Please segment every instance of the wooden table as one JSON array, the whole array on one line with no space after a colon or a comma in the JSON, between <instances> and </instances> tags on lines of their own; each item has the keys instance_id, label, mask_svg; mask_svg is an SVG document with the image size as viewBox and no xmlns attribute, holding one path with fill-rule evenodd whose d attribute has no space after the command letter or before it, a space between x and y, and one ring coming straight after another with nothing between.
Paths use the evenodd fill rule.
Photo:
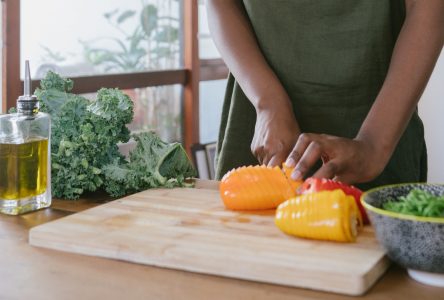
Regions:
<instances>
[{"instance_id":1,"label":"wooden table","mask_svg":"<svg viewBox=\"0 0 444 300\"><path fill-rule=\"evenodd\" d=\"M102 203L108 199L102 195L94 195L78 201L65 201L55 200L51 208L19 216L0 215L0 300L19 299L108 299L212 299L277 299L281 300L316 299L425 299L444 299L444 290L423 285L412 280L403 269L393 266L367 294L361 297L353 297L259 283L152 267L105 259L72 254L33 247L27 243L28 230L32 227Z\"/></svg>"}]
</instances>

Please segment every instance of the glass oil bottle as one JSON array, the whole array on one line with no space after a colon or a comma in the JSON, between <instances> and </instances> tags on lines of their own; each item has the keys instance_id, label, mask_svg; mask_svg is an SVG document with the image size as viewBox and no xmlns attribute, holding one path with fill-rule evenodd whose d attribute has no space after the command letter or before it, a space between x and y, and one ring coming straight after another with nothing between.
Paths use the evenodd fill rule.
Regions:
<instances>
[{"instance_id":1,"label":"glass oil bottle","mask_svg":"<svg viewBox=\"0 0 444 300\"><path fill-rule=\"evenodd\" d=\"M25 67L24 94L17 99L17 113L0 115L0 212L12 215L17 215L51 206L51 199L50 138L50 116L45 113L39 112L39 104L36 96L31 94L31 80L29 62L26 60Z\"/></svg>"}]
</instances>

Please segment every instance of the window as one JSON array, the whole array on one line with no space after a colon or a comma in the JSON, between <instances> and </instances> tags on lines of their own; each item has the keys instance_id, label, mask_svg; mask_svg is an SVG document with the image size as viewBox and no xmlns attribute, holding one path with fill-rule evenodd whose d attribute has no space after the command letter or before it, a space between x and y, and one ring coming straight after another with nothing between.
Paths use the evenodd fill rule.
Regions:
<instances>
[{"instance_id":1,"label":"window","mask_svg":"<svg viewBox=\"0 0 444 300\"><path fill-rule=\"evenodd\" d=\"M211 37L208 25L206 9L203 1L199 1L199 34L198 32L199 40L199 55L201 59L220 59L221 57Z\"/></svg>"},{"instance_id":2,"label":"window","mask_svg":"<svg viewBox=\"0 0 444 300\"><path fill-rule=\"evenodd\" d=\"M0 40L3 40L3 22L0 22ZM0 113L2 112L1 108L3 107L3 101L4 101L3 97L0 97ZM3 13L3 6L0 6L0 19L2 19ZM0 85L0 95L2 95L2 91L3 85L4 84ZM3 79L3 75L0 71L0 80L2 80ZM2 70L2 60L0 60L0 70Z\"/></svg>"},{"instance_id":3,"label":"window","mask_svg":"<svg viewBox=\"0 0 444 300\"><path fill-rule=\"evenodd\" d=\"M181 31L180 2L175 0L117 0L97 1L81 0L71 1L49 0L22 0L20 17L21 23L21 62L28 58L33 64L34 78L42 78L46 73L48 69L54 70L63 76L70 77L116 73L140 72L148 70L171 69L180 67L181 49L180 45ZM39 18L37 25L35 15L40 16L50 16Z\"/></svg>"},{"instance_id":4,"label":"window","mask_svg":"<svg viewBox=\"0 0 444 300\"><path fill-rule=\"evenodd\" d=\"M201 143L211 143L217 141L218 134L219 130L219 125L221 117L222 107L225 91L227 80L223 80L207 81L200 83L200 112L201 110L200 119L200 139Z\"/></svg>"},{"instance_id":5,"label":"window","mask_svg":"<svg viewBox=\"0 0 444 300\"><path fill-rule=\"evenodd\" d=\"M221 59L221 57L211 37L208 26L206 10L204 3L200 0L199 5L199 55L202 63L201 74L209 79L216 79L214 80L200 82L199 94L200 112L200 140L203 144L215 142L218 136L219 126L226 83L227 70Z\"/></svg>"},{"instance_id":6,"label":"window","mask_svg":"<svg viewBox=\"0 0 444 300\"><path fill-rule=\"evenodd\" d=\"M217 106L207 117L204 111L199 115L199 82L225 79L228 72L209 37L203 10L203 2L196 0L118 0L96 1L81 0L71 1L49 0L15 0L2 2L4 31L3 42L3 52L5 64L2 75L3 83L1 112L6 112L9 107L15 106L16 99L22 93L21 66L25 59L30 59L34 79L33 86L37 86L41 77L50 69L74 80L74 93L93 93L103 87L117 87L127 91L135 102L135 121L129 126L135 131L155 129L164 140L182 141L188 151L192 143L199 143L199 122L212 122L211 126L205 123L204 127L213 128L218 127L217 121L208 117L219 113ZM209 100L213 98L221 98L222 82L216 90L209 82L210 92L203 87L204 105L214 106ZM201 13L201 34L199 37L199 9ZM204 131L205 138L214 138L214 134L208 134Z\"/></svg>"},{"instance_id":7,"label":"window","mask_svg":"<svg viewBox=\"0 0 444 300\"><path fill-rule=\"evenodd\" d=\"M172 142L182 140L182 120L181 101L182 87L179 85L164 86L141 88L125 91L134 101L134 121L129 125L129 129L134 132L148 131L153 130L165 141Z\"/></svg>"}]
</instances>

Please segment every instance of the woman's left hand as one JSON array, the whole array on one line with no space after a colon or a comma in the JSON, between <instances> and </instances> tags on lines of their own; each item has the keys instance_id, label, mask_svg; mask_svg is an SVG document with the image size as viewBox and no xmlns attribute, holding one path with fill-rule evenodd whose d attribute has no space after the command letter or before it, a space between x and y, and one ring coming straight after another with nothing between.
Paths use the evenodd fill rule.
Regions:
<instances>
[{"instance_id":1,"label":"woman's left hand","mask_svg":"<svg viewBox=\"0 0 444 300\"><path fill-rule=\"evenodd\" d=\"M287 159L286 164L290 167L294 167L292 178L296 180L302 179L307 173L316 163L320 158L323 163L322 167L316 171L313 177L322 178L329 178L349 184L361 183L370 181L377 177L383 170L389 159L388 155L376 150L373 145L365 140L351 139L322 134L303 133L299 137L297 142Z\"/></svg>"}]
</instances>

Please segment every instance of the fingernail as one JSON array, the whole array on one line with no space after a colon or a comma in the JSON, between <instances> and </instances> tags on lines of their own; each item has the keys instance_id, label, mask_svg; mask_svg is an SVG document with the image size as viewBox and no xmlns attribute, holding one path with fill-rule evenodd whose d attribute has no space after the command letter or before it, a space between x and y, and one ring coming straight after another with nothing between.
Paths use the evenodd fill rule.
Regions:
<instances>
[{"instance_id":1,"label":"fingernail","mask_svg":"<svg viewBox=\"0 0 444 300\"><path fill-rule=\"evenodd\" d=\"M288 158L285 163L287 167L291 167L290 168L295 166L295 160L292 158Z\"/></svg>"},{"instance_id":2,"label":"fingernail","mask_svg":"<svg viewBox=\"0 0 444 300\"><path fill-rule=\"evenodd\" d=\"M296 180L297 180L301 179L302 175L300 171L298 170L294 170L291 175L291 179Z\"/></svg>"}]
</instances>

